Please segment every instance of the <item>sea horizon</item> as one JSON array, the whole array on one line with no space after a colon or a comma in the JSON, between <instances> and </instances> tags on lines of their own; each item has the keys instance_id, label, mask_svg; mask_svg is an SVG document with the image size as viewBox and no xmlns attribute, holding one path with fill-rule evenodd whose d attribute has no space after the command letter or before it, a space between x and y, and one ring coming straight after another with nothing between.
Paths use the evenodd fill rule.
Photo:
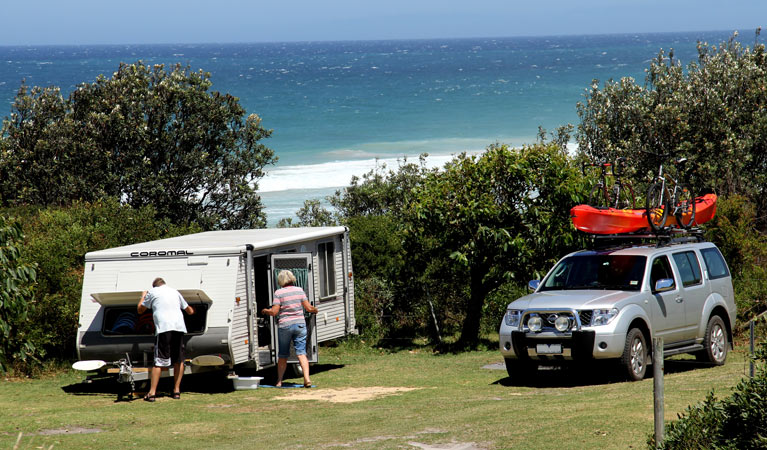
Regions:
<instances>
[{"instance_id":1,"label":"sea horizon","mask_svg":"<svg viewBox=\"0 0 767 450\"><path fill-rule=\"evenodd\" d=\"M392 169L403 157L415 162L420 154L429 154L427 165L440 166L459 152L477 153L496 142L516 147L535 142L539 126L551 131L566 124L577 124L576 106L594 79L601 81L630 77L643 84L644 72L660 49L674 48L675 59L685 65L697 57L696 43L700 40L717 45L730 37L733 31L704 31L698 32L636 33L489 38L464 38L340 41L305 41L254 43L53 45L0 46L0 116L6 117L23 78L28 86L59 86L66 97L79 83L95 81L97 75L111 76L121 63L180 64L211 73L212 90L237 96L248 114L259 114L265 127L274 130L273 137L261 142L274 150L279 160L259 183L270 227L284 217L291 217L306 198L323 198L383 162Z\"/></svg>"}]
</instances>

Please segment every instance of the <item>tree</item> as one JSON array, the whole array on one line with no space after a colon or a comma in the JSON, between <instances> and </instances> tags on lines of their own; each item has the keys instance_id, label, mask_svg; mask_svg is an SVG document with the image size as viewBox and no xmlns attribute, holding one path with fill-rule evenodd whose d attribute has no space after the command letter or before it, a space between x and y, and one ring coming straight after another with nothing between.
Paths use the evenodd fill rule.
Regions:
<instances>
[{"instance_id":1,"label":"tree","mask_svg":"<svg viewBox=\"0 0 767 450\"><path fill-rule=\"evenodd\" d=\"M260 118L253 114L246 117L237 97L210 91L210 74L177 65L169 72L161 65L150 66L138 63L121 65L111 78L100 76L95 82L82 84L64 101L56 88L21 88L14 103L11 116L3 121L0 155L0 174L6 175L0 182L2 205L33 204L45 205L70 204L76 200L93 201L106 196L118 198L135 208L152 204L159 216L180 223L196 222L205 229L222 228L228 229L265 226L265 218L257 187L265 166L276 161L273 151L260 143L272 133L262 127Z\"/></svg>"},{"instance_id":2,"label":"tree","mask_svg":"<svg viewBox=\"0 0 767 450\"><path fill-rule=\"evenodd\" d=\"M296 213L299 222L294 223L292 218L281 218L277 225L278 228L301 227L311 227L332 226L337 224L335 220L332 212L322 206L320 200L316 199L304 200L304 205Z\"/></svg>"},{"instance_id":3,"label":"tree","mask_svg":"<svg viewBox=\"0 0 767 450\"><path fill-rule=\"evenodd\" d=\"M685 68L673 58L673 49L666 54L662 49L648 69L643 87L629 77L618 81L608 80L601 89L596 79L587 93L587 101L577 105L580 120L577 136L580 151L594 159L626 157L642 178L657 170L659 162L670 163L672 157L656 158L649 154L665 154L688 158L690 172L682 175L697 193L714 191L721 195L738 194L746 195L756 202L758 211L767 207L767 113L767 58L764 45L756 41L751 49L736 41L737 34L719 47L698 43L698 62L692 62ZM762 229L767 223L762 218Z\"/></svg>"},{"instance_id":4,"label":"tree","mask_svg":"<svg viewBox=\"0 0 767 450\"><path fill-rule=\"evenodd\" d=\"M0 372L7 372L13 363L25 363L30 359L39 361L40 351L36 348L27 332L26 321L33 302L32 297L32 291L36 278L35 266L24 264L21 260L21 242L23 237L21 228L19 224L0 215Z\"/></svg>"},{"instance_id":5,"label":"tree","mask_svg":"<svg viewBox=\"0 0 767 450\"><path fill-rule=\"evenodd\" d=\"M412 203L408 205L406 222L407 230L405 248L411 261L418 261L424 277L418 281L425 283L432 281L453 286L460 291L463 284L468 292L464 308L465 315L460 340L471 347L478 342L481 316L485 300L492 291L507 281L526 281L547 267L576 244L576 233L570 222L569 209L583 200L583 181L577 169L560 145L542 143L517 150L501 145L490 146L484 154L478 156L460 155L446 165L444 171L429 174L421 186L415 189ZM448 258L453 261L451 271L446 274L444 262Z\"/></svg>"},{"instance_id":6,"label":"tree","mask_svg":"<svg viewBox=\"0 0 767 450\"><path fill-rule=\"evenodd\" d=\"M18 329L28 329L35 348L44 350L48 358L68 360L75 356L75 346L83 277L83 255L92 251L202 231L197 226L178 226L171 224L169 219L158 218L153 207L133 208L129 205L120 204L117 199L105 199L91 203L77 202L65 207L53 206L45 208L17 208L16 213L23 218L25 235L23 245L18 247L23 261L30 265L34 263L37 269L36 285L34 291L34 303L28 310L29 325L13 324Z\"/></svg>"}]
</instances>

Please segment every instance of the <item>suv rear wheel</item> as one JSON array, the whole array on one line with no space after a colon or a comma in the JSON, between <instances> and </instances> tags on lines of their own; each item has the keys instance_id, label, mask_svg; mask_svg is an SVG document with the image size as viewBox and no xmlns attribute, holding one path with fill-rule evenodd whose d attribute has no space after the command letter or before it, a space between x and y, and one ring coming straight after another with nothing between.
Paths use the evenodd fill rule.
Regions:
<instances>
[{"instance_id":1,"label":"suv rear wheel","mask_svg":"<svg viewBox=\"0 0 767 450\"><path fill-rule=\"evenodd\" d=\"M724 322L720 316L714 315L709 320L707 325L703 343L705 349L696 354L696 359L714 365L722 365L725 363L728 351L728 340L727 331L725 327Z\"/></svg>"},{"instance_id":2,"label":"suv rear wheel","mask_svg":"<svg viewBox=\"0 0 767 450\"><path fill-rule=\"evenodd\" d=\"M647 366L647 360L648 352L645 337L639 328L632 328L627 335L623 354L620 361L621 365L630 381L636 381L641 380L645 377Z\"/></svg>"}]
</instances>

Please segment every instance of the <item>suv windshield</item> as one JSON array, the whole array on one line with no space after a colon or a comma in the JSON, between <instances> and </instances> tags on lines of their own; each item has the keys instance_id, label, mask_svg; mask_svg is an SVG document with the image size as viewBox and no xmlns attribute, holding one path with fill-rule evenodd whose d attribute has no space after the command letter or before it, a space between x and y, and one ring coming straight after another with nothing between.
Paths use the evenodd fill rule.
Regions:
<instances>
[{"instance_id":1,"label":"suv windshield","mask_svg":"<svg viewBox=\"0 0 767 450\"><path fill-rule=\"evenodd\" d=\"M588 253L570 256L559 262L544 281L540 290L577 290L594 289L617 290L640 290L643 280L646 262L646 256L617 255L601 253Z\"/></svg>"}]
</instances>

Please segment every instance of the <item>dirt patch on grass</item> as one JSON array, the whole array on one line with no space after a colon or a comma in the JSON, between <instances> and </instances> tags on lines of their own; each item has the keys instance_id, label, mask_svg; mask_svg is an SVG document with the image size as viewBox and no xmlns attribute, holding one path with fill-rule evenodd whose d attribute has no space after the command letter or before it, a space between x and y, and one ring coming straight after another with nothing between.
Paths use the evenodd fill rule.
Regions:
<instances>
[{"instance_id":1,"label":"dirt patch on grass","mask_svg":"<svg viewBox=\"0 0 767 450\"><path fill-rule=\"evenodd\" d=\"M425 450L482 450L485 448L479 446L475 443L469 442L453 442L445 444L427 444L415 442L407 442L411 446Z\"/></svg>"},{"instance_id":2,"label":"dirt patch on grass","mask_svg":"<svg viewBox=\"0 0 767 450\"><path fill-rule=\"evenodd\" d=\"M400 394L404 392L412 391L421 388L393 387L360 387L356 388L326 389L306 389L288 393L290 394L276 398L282 400L312 400L325 401L335 403L350 403L370 400L384 396Z\"/></svg>"},{"instance_id":3,"label":"dirt patch on grass","mask_svg":"<svg viewBox=\"0 0 767 450\"><path fill-rule=\"evenodd\" d=\"M50 435L73 434L88 434L99 433L103 431L103 430L96 428L72 427L66 427L68 428L51 429L47 429L41 430L34 434L41 435Z\"/></svg>"}]
</instances>

